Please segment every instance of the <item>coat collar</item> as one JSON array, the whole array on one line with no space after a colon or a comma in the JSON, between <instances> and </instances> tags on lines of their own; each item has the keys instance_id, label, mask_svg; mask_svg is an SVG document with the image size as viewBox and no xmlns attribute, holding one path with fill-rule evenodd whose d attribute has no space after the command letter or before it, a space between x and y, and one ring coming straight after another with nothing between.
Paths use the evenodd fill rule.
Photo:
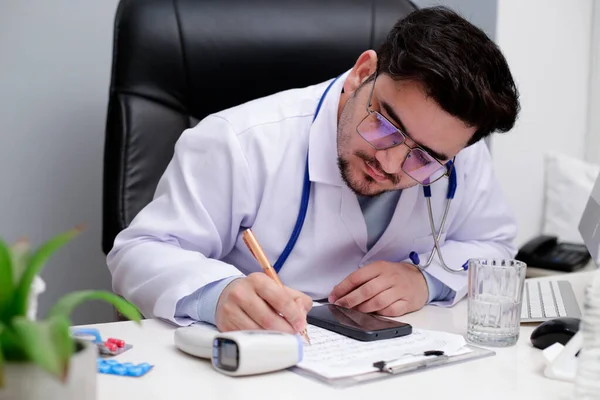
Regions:
<instances>
[{"instance_id":1,"label":"coat collar","mask_svg":"<svg viewBox=\"0 0 600 400\"><path fill-rule=\"evenodd\" d=\"M332 86L323 100L320 111L311 126L309 136L309 176L311 181L338 186L346 185L341 176L337 162L337 140L338 110L341 93L344 83L350 71L347 71L339 76ZM320 99L327 86L331 83L331 80L321 85L322 89Z\"/></svg>"}]
</instances>

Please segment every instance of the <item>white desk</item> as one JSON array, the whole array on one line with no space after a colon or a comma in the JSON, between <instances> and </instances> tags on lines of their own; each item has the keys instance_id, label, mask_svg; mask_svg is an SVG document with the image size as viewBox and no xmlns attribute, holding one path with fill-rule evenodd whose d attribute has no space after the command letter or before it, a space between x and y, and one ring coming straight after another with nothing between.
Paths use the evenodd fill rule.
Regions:
<instances>
[{"instance_id":1,"label":"white desk","mask_svg":"<svg viewBox=\"0 0 600 400\"><path fill-rule=\"evenodd\" d=\"M568 399L572 389L572 384L548 379L543 375L544 364L541 351L531 346L529 336L537 324L523 324L517 345L507 348L495 348L497 355L452 366L401 376L344 389L336 389L287 371L255 377L231 378L214 371L208 361L192 358L178 351L173 344L173 326L154 320L145 320L141 328L131 322L122 322L92 325L100 330L103 337L118 337L134 345L134 348L119 356L118 360L136 362L148 362L156 366L142 378L123 377L99 374L98 379L98 400L113 400L185 398L210 399L291 399L306 400L329 399L433 399L437 400L456 399L498 400L517 399ZM400 318L416 327L466 334L467 301L463 301L450 309L428 306L418 312ZM572 282L574 290L582 306L585 284L590 281L591 272L580 272L547 279L567 279Z\"/></svg>"}]
</instances>

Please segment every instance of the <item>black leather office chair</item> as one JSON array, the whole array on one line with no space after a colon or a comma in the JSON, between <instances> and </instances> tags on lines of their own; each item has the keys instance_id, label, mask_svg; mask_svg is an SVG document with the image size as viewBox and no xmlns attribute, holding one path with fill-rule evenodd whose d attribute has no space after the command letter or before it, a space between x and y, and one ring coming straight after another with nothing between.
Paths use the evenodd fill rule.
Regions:
<instances>
[{"instance_id":1,"label":"black leather office chair","mask_svg":"<svg viewBox=\"0 0 600 400\"><path fill-rule=\"evenodd\" d=\"M294 87L301 87L325 81L352 67L360 53L368 49L376 49L396 21L416 8L410 1L400 0L121 0L115 17L113 58L104 160L103 224L103 250L106 254L112 247L115 237L152 198L157 184L173 154L174 146L182 131L196 124L208 114L263 96Z\"/></svg>"}]
</instances>

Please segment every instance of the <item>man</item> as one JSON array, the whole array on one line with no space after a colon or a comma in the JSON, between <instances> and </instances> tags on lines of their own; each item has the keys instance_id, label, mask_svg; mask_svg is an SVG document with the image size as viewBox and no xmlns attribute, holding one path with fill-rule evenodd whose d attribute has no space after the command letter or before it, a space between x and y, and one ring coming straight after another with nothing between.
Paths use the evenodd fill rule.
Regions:
<instances>
[{"instance_id":1,"label":"man","mask_svg":"<svg viewBox=\"0 0 600 400\"><path fill-rule=\"evenodd\" d=\"M351 69L335 79L306 88L285 91L211 115L181 135L172 160L158 186L154 199L117 238L107 258L115 290L139 306L146 317L159 317L184 326L199 320L215 324L220 330L261 329L300 332L306 327L306 315L314 300L325 300L361 311L394 317L422 308L425 304L452 305L465 296L467 275L460 267L471 257L514 257L515 222L494 179L489 153L483 138L494 132L511 130L519 109L518 94L504 57L484 33L445 7L418 10L396 24L378 51L364 51ZM264 274L243 241L241 232L250 227L272 263L280 258L298 221L303 197L308 203L296 243L278 272L285 289ZM430 187L435 230L439 232L451 174L456 177L457 188L438 242L446 267L437 255L426 269L414 265L426 263L434 243L423 186Z\"/></svg>"}]
</instances>

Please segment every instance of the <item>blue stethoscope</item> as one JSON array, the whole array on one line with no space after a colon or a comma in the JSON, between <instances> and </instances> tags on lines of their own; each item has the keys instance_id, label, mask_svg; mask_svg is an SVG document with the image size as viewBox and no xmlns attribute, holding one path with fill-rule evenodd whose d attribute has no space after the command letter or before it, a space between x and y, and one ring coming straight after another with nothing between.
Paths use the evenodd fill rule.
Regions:
<instances>
[{"instance_id":1,"label":"blue stethoscope","mask_svg":"<svg viewBox=\"0 0 600 400\"><path fill-rule=\"evenodd\" d=\"M409 256L414 265L421 269L427 268L431 263L436 252L437 251L442 267L449 272L460 273L467 270L468 261L459 270L448 267L443 258L439 245L439 240L445 224L450 205L457 188L456 169L450 160L446 165L450 172L448 189L446 197L447 199L445 210L443 215L439 232L436 231L431 204L431 190L430 186L422 186L427 203L429 217L432 234L434 242L434 246L428 259L426 265L420 265L419 255L413 251ZM309 201L311 187L309 175L308 156L307 156L301 201L299 212L293 231L290 238L281 255L273 266L277 273L278 273L289 256L296 243L302 229L306 215ZM314 122L317 117L323 102L328 92L339 77L338 75L328 86L325 90L319 101L312 122Z\"/></svg>"}]
</instances>

